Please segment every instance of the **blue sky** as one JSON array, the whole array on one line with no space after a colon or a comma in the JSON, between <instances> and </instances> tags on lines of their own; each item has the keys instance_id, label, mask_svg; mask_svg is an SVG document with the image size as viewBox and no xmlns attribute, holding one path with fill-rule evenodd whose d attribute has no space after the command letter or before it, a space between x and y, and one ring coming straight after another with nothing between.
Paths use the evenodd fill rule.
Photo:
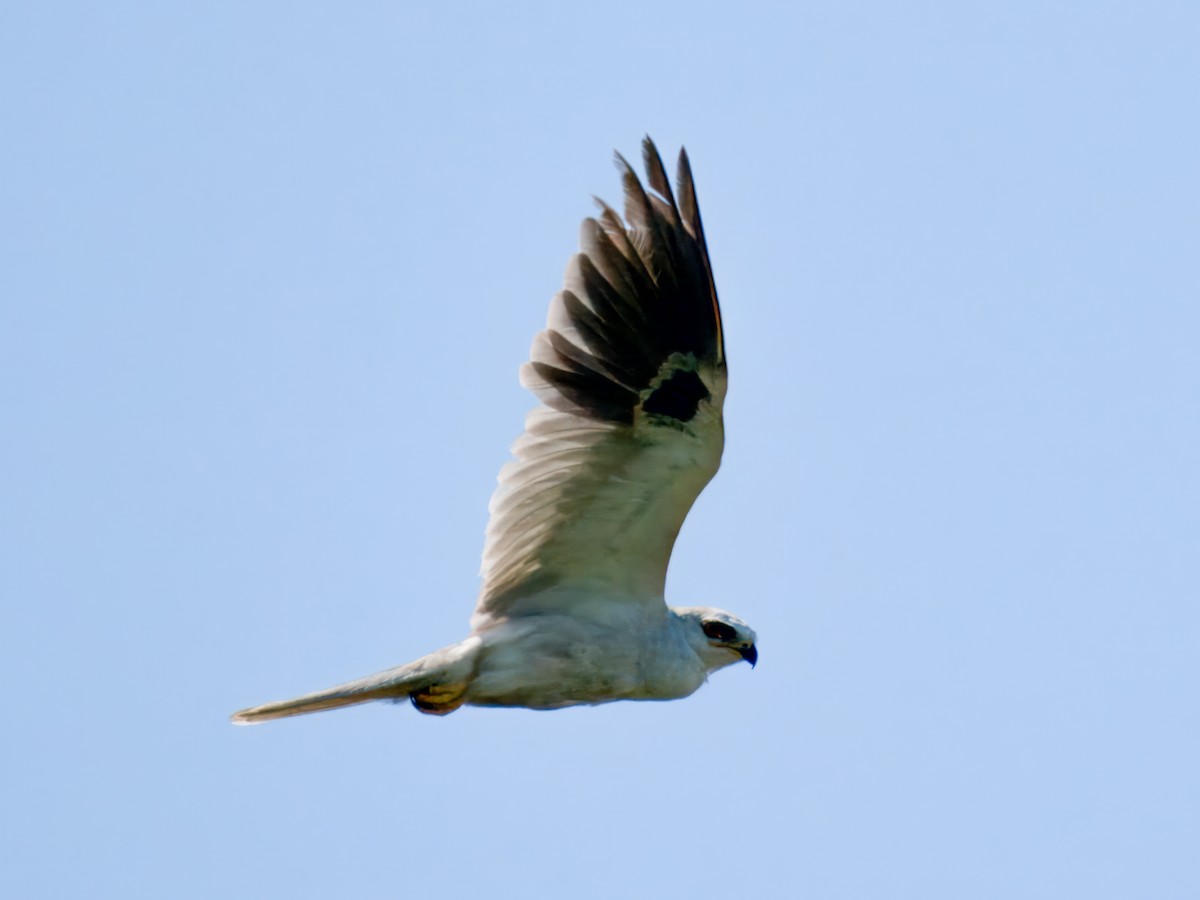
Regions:
<instances>
[{"instance_id":1,"label":"blue sky","mask_svg":"<svg viewBox=\"0 0 1200 900\"><path fill-rule=\"evenodd\" d=\"M0 893L15 897L451 897L1190 898L1200 894L1199 450L1200 12L1190 3L659 4L107 4L11 4L0 15L0 418L0 589L5 603L0 658L8 687ZM730 376L725 464L686 522L669 574L669 600L727 606L759 632L761 664L724 671L687 701L555 712L465 710L442 720L385 704L238 730L228 713L404 662L466 634L490 489L531 403L515 377L596 195L619 199L612 149L633 156L646 131L667 151L689 147L726 320Z\"/></svg>"}]
</instances>

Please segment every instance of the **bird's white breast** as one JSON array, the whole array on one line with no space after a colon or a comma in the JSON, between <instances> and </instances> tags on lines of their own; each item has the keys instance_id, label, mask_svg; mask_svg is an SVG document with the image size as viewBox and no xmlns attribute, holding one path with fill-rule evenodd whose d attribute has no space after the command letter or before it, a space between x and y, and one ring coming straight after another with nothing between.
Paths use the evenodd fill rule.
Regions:
<instances>
[{"instance_id":1,"label":"bird's white breast","mask_svg":"<svg viewBox=\"0 0 1200 900\"><path fill-rule=\"evenodd\" d=\"M705 667L680 633L676 622L666 609L636 603L577 597L569 613L549 612L510 619L480 633L483 643L468 702L476 705L519 706L548 709L581 704L596 704L621 699L673 699L691 694L706 680Z\"/></svg>"}]
</instances>

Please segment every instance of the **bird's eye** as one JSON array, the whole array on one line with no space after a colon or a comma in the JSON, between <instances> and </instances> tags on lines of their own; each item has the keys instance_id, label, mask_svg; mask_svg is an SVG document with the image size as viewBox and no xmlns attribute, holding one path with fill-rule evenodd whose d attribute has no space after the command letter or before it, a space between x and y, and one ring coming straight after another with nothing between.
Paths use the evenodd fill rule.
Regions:
<instances>
[{"instance_id":1,"label":"bird's eye","mask_svg":"<svg viewBox=\"0 0 1200 900\"><path fill-rule=\"evenodd\" d=\"M716 621L707 621L702 624L702 629L707 638L712 640L726 643L733 642L737 636L736 630L732 627L722 622Z\"/></svg>"}]
</instances>

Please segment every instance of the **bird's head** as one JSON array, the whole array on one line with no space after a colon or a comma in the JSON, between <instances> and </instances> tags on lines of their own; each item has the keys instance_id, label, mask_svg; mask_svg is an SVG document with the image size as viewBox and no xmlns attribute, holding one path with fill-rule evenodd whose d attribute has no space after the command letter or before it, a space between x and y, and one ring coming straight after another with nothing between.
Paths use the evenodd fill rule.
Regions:
<instances>
[{"instance_id":1,"label":"bird's head","mask_svg":"<svg viewBox=\"0 0 1200 900\"><path fill-rule=\"evenodd\" d=\"M710 673L740 660L746 660L753 667L757 661L756 634L747 623L728 612L714 608L696 607L673 607L672 610L680 621L691 646L703 662Z\"/></svg>"}]
</instances>

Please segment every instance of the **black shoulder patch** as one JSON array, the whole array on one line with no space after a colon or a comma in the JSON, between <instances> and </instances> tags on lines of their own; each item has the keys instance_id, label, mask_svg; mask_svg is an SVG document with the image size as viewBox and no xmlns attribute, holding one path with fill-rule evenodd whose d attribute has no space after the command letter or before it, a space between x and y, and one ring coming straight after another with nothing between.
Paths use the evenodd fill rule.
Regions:
<instances>
[{"instance_id":1,"label":"black shoulder patch","mask_svg":"<svg viewBox=\"0 0 1200 900\"><path fill-rule=\"evenodd\" d=\"M648 413L669 417L682 422L688 422L693 418L701 401L710 398L710 393L697 373L693 371L677 370L656 389L642 404L642 408Z\"/></svg>"}]
</instances>

